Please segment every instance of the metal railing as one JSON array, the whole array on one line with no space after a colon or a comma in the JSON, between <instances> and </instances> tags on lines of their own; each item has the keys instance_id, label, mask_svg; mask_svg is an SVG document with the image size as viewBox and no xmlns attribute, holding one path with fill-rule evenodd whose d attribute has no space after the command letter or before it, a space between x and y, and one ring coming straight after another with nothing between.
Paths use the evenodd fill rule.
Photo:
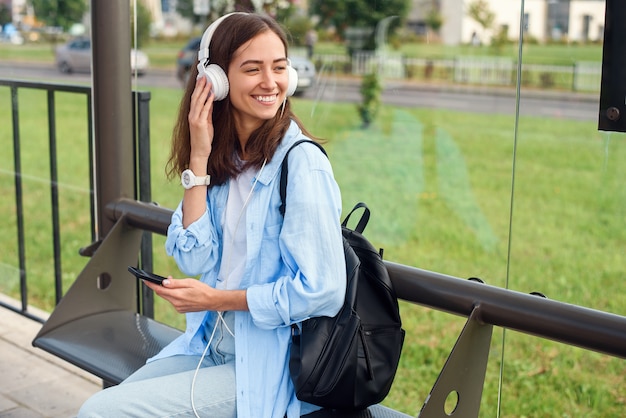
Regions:
<instances>
[{"instance_id":1,"label":"metal railing","mask_svg":"<svg viewBox=\"0 0 626 418\"><path fill-rule=\"evenodd\" d=\"M421 80L425 82L435 81L470 86L480 86L515 87L517 67L517 62L512 58L481 56L459 56L448 59L438 59L406 57L396 53L382 52L358 51L351 56L336 54L317 54L313 58L320 68L332 67L337 72L359 76L375 71L382 77L393 79ZM602 63L579 61L569 65L521 64L523 86L583 93L599 93L602 71Z\"/></svg>"},{"instance_id":2,"label":"metal railing","mask_svg":"<svg viewBox=\"0 0 626 418\"><path fill-rule=\"evenodd\" d=\"M10 91L10 106L12 125L12 136L16 211L17 231L17 246L19 275L20 297L21 307L16 311L32 319L43 322L42 318L30 314L28 310L28 287L25 248L25 237L21 156L22 138L20 133L19 114L20 109L19 100L19 90L24 89L42 90L46 92L47 100L46 122L48 126L48 139L50 151L49 159L50 169L50 189L52 213L51 223L53 232L52 237L54 261L55 301L58 303L62 296L62 263L60 245L58 187L58 174L56 153L57 147L56 114L56 94L63 92L85 96L85 104L88 114L91 114L91 88L81 86L56 85L32 82L5 80L0 80L0 86L7 86ZM88 130L85 134L88 141L89 154L92 154L92 140L91 117ZM89 159L90 184L93 184L93 167ZM0 302L0 305L10 309L16 310L13 306ZM91 204L91 218L94 219L94 208Z\"/></svg>"},{"instance_id":3,"label":"metal railing","mask_svg":"<svg viewBox=\"0 0 626 418\"><path fill-rule=\"evenodd\" d=\"M20 307L0 301L0 306L10 309L38 322L44 322L44 318L29 312L28 272L27 268L25 236L23 195L23 174L21 166L21 150L23 143L19 122L20 114L19 91L33 90L46 92L46 114L41 116L48 127L48 142L50 152L48 158L50 168L49 179L49 190L51 198L51 216L50 223L52 231L51 239L53 251L54 289L54 300L57 304L63 296L61 237L60 225L56 111L58 93L69 93L84 97L87 116L92 114L92 89L88 86L83 86L0 79L0 85L8 88L10 100L10 109L12 125L13 169L15 198L17 261L19 271ZM151 202L150 174L149 111L150 92L133 92L134 119L133 117L136 148L137 200ZM89 198L91 226L91 239L94 245L79 249L82 256L90 256L98 245L96 234L94 196L93 119L88 117L87 128L84 134L88 146ZM143 238L141 255L142 265L146 268L152 268L152 234L145 233ZM153 317L152 293L144 292L141 304L145 315Z\"/></svg>"},{"instance_id":4,"label":"metal railing","mask_svg":"<svg viewBox=\"0 0 626 418\"><path fill-rule=\"evenodd\" d=\"M492 286L472 280L466 280L443 274L387 261L385 261L398 297L404 300L450 313L469 317L473 310L480 306L480 322L515 330L536 336L619 357L626 358L626 317L561 302L532 294L528 294ZM129 225L142 229L165 235L172 215L172 210L126 199L121 199L107 207L107 216L117 220L124 216Z\"/></svg>"}]
</instances>

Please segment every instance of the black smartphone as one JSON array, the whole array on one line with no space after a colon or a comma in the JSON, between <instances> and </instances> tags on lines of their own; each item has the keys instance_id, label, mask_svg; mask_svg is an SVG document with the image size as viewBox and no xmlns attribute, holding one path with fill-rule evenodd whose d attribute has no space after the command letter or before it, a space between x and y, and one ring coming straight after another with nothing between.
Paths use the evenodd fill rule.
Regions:
<instances>
[{"instance_id":1,"label":"black smartphone","mask_svg":"<svg viewBox=\"0 0 626 418\"><path fill-rule=\"evenodd\" d=\"M141 269L129 265L128 270L133 274L139 279L146 280L157 284L162 285L162 281L166 279L166 278L153 273L147 272Z\"/></svg>"}]
</instances>

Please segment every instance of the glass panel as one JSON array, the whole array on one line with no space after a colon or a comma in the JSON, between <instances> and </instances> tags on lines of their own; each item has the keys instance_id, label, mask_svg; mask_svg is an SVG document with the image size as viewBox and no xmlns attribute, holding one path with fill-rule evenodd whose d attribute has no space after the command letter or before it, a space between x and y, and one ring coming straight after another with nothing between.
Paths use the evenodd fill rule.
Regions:
<instances>
[{"instance_id":1,"label":"glass panel","mask_svg":"<svg viewBox=\"0 0 626 418\"><path fill-rule=\"evenodd\" d=\"M527 293L538 291L553 299L624 314L623 287L617 280L624 270L622 261L624 192L619 180L623 175L623 135L597 132L597 117L604 2L487 2L486 11L496 15L490 30L481 26L476 19L462 13L460 5L444 2L421 2L406 20L409 32L393 32L393 19L387 20L387 33L380 33L378 53L357 53L364 36L377 30L346 30L347 45L336 41L343 39L318 20L317 39L311 59L317 70L315 86L291 100L297 113L313 134L327 140L325 145L343 193L344 215L358 201L367 202L373 213L365 235L385 252L385 259L462 278L479 277L488 284ZM624 365L621 360L523 334L495 328L479 416L616 416L620 400L618 389ZM419 411L467 319L424 307L404 303L400 304L407 336L400 369L386 405L413 415ZM381 105L375 118L366 126L361 116L359 91L365 76L375 70L382 86ZM152 118L154 169L164 166L170 131L167 118ZM154 187L155 200L168 207L178 203L177 184ZM294 37L290 56L307 56L305 30L287 24ZM173 108L180 93L155 89L151 106ZM175 268L156 246L155 267L171 271ZM522 47L518 43L520 23L525 41ZM443 26L435 31L437 16L443 17ZM517 93L520 58L521 70L519 101ZM352 58L345 52L354 49Z\"/></svg>"},{"instance_id":2,"label":"glass panel","mask_svg":"<svg viewBox=\"0 0 626 418\"><path fill-rule=\"evenodd\" d=\"M525 43L523 51L520 108L533 107L542 110L537 116L519 116L515 158L515 187L509 270L509 288L522 292L539 291L552 299L625 315L623 246L626 241L624 211L626 202L624 188L624 134L597 131L605 1L548 1L547 33L553 37L548 45ZM618 416L624 408L618 388L623 380L624 360L508 331L506 336L501 407L503 416ZM525 11L530 13L531 22L540 10L535 2L526 1ZM538 61L539 49L546 60L550 56L559 65L552 68ZM532 86L537 76L542 92Z\"/></svg>"},{"instance_id":3,"label":"glass panel","mask_svg":"<svg viewBox=\"0 0 626 418\"><path fill-rule=\"evenodd\" d=\"M525 293L540 292L552 299L626 316L626 292L623 285L626 193L624 188L626 145L624 134L598 131L597 122L605 2L588 0L450 1L407 2L410 11L379 15L378 25L353 26L350 17L330 23L310 0L312 19L306 13L290 15L277 4L267 2L293 35L290 55L304 80L308 58L317 70L311 86L290 99L299 117L313 134L323 139L343 194L344 216L358 200L366 202L373 214L364 235L384 250L388 260L465 279L476 276L491 285ZM621 416L624 361L529 335L494 329L480 416ZM197 48L193 42L207 25L190 22L173 36L178 17L172 2L160 1L162 16L152 9L154 38L141 38L142 2L132 1L132 43L150 55L150 69L144 77L133 73L133 88L150 90L153 199L162 206L174 208L180 198L180 186L163 178L175 115L182 91L176 58L186 44L192 58ZM402 315L407 335L401 365L391 392L384 404L413 415L419 411L467 319L433 309L401 302ZM64 282L65 290L85 263L75 252L89 243L87 132L85 104L64 97L57 105ZM48 162L38 154L47 147L47 127L41 122L46 100L44 93L20 92L20 117L23 142L22 165L25 175L29 275L40 276L50 269L50 246L41 233L49 229L50 207ZM3 43L0 47L0 78L30 79L90 85L90 72L60 73L50 42L36 42L28 32L24 44ZM11 279L0 283L0 292L16 295L18 274L13 231L1 236L0 272ZM4 149L11 149L9 90L1 87L0 139ZM364 107L360 90L371 73L381 85L380 107ZM164 237L154 236L154 271L176 273L176 266L163 250ZM12 153L0 153L2 193L13 197ZM52 302L50 282L31 286L35 302L48 309ZM182 328L182 317L158 299L157 318ZM3 232L12 230L16 221L12 206L1 205ZM307 45L309 28L315 29L317 42ZM378 45L376 51L362 51L370 42ZM366 90L376 94L375 81Z\"/></svg>"}]
</instances>

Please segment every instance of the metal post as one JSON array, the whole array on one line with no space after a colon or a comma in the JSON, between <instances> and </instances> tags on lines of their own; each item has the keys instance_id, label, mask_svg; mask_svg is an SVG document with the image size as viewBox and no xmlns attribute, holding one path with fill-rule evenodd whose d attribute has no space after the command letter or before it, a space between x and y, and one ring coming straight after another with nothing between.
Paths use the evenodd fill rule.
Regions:
<instances>
[{"instance_id":1,"label":"metal post","mask_svg":"<svg viewBox=\"0 0 626 418\"><path fill-rule=\"evenodd\" d=\"M493 325L480 322L480 304L477 304L471 314L429 395L425 401L419 414L418 418L447 418L452 416L467 418L479 416L481 401L489 355Z\"/></svg>"},{"instance_id":2,"label":"metal post","mask_svg":"<svg viewBox=\"0 0 626 418\"><path fill-rule=\"evenodd\" d=\"M138 196L135 197L140 201L148 203L152 201L151 192L150 132L149 127L150 117L149 119L150 111L149 104L151 97L150 92L133 92L133 106L135 117L136 148L137 152L136 159L137 167L135 171L138 173ZM152 233L144 230L141 246L140 256L141 266L144 270L153 271L153 246ZM154 294L147 286L141 286L141 290L139 304L141 313L150 318L154 318Z\"/></svg>"},{"instance_id":3,"label":"metal post","mask_svg":"<svg viewBox=\"0 0 626 418\"><path fill-rule=\"evenodd\" d=\"M134 198L133 130L131 92L130 49L130 6L128 0L91 0L92 42L92 80L93 90L94 150L96 233L96 240L102 239L113 227L115 221L104 216L106 204L122 197Z\"/></svg>"},{"instance_id":4,"label":"metal post","mask_svg":"<svg viewBox=\"0 0 626 418\"><path fill-rule=\"evenodd\" d=\"M604 33L600 102L598 120L598 129L603 131L626 132L626 81L626 56L623 52L623 46L626 42L626 30L623 24L626 13L626 2L619 0L606 0L605 22Z\"/></svg>"},{"instance_id":5,"label":"metal post","mask_svg":"<svg viewBox=\"0 0 626 418\"><path fill-rule=\"evenodd\" d=\"M21 175L21 152L19 122L18 92L16 87L11 87L11 94L12 121L13 131L13 144L14 166L15 195L16 203L17 240L20 274L21 309L24 313L28 308L26 267L24 217L22 180Z\"/></svg>"}]
</instances>

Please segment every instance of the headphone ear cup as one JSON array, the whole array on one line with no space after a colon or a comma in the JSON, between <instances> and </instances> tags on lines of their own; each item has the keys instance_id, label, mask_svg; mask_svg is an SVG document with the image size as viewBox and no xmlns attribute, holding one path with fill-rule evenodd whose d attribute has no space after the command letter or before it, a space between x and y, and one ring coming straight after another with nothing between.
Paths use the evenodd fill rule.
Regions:
<instances>
[{"instance_id":1,"label":"headphone ear cup","mask_svg":"<svg viewBox=\"0 0 626 418\"><path fill-rule=\"evenodd\" d=\"M295 92L298 84L298 75L296 70L289 64L287 67L288 75L288 86L286 94L288 97L294 95Z\"/></svg>"},{"instance_id":2,"label":"headphone ear cup","mask_svg":"<svg viewBox=\"0 0 626 418\"><path fill-rule=\"evenodd\" d=\"M227 76L221 67L216 64L210 64L204 68L204 73L208 80L212 85L212 90L214 94L214 101L220 101L226 98L229 92L229 82Z\"/></svg>"}]
</instances>

